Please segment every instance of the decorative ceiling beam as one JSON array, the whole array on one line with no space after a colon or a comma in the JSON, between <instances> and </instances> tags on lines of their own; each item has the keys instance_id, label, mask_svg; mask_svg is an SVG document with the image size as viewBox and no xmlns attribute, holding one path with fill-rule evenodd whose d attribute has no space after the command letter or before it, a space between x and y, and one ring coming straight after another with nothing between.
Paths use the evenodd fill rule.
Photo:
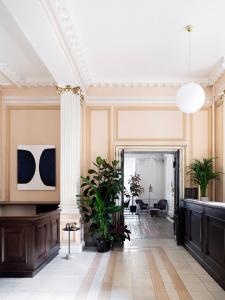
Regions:
<instances>
[{"instance_id":1,"label":"decorative ceiling beam","mask_svg":"<svg viewBox=\"0 0 225 300\"><path fill-rule=\"evenodd\" d=\"M82 45L80 37L81 35L77 25L72 17L69 12L69 10L66 6L66 2L63 0L48 0L50 1L43 0L39 0L43 7L46 13L56 30L62 43L62 46L69 59L79 74L84 86L87 87L92 83L90 72L88 65L87 60L84 53L84 46Z\"/></svg>"},{"instance_id":2,"label":"decorative ceiling beam","mask_svg":"<svg viewBox=\"0 0 225 300\"><path fill-rule=\"evenodd\" d=\"M73 63L65 49L61 35L56 25L56 21L47 14L42 2L44 1L16 0L2 0L19 27L30 43L35 51L47 68L55 80L58 85L78 85L84 88L84 83L76 67Z\"/></svg>"}]
</instances>

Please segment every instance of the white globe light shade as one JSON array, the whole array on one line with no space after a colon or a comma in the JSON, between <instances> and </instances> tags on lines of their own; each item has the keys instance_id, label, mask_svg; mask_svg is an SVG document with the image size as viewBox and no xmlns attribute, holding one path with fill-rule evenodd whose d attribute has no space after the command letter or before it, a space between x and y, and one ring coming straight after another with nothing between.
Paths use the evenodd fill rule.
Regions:
<instances>
[{"instance_id":1,"label":"white globe light shade","mask_svg":"<svg viewBox=\"0 0 225 300\"><path fill-rule=\"evenodd\" d=\"M193 83L187 83L182 86L178 91L176 95L176 104L177 106L182 112L187 113L193 113L197 111L203 106L205 99L205 93L203 89L199 84Z\"/></svg>"}]
</instances>

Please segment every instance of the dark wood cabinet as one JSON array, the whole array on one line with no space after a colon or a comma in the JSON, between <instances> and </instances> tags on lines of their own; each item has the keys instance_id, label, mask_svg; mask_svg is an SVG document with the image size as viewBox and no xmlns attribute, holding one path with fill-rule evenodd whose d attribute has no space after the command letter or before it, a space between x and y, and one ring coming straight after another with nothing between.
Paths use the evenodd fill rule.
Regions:
<instances>
[{"instance_id":1,"label":"dark wood cabinet","mask_svg":"<svg viewBox=\"0 0 225 300\"><path fill-rule=\"evenodd\" d=\"M58 210L49 212L41 213L31 217L0 217L0 239L1 243L0 248L0 276L25 276L32 277L45 265L53 258L57 255L60 247L60 215Z\"/></svg>"},{"instance_id":2,"label":"dark wood cabinet","mask_svg":"<svg viewBox=\"0 0 225 300\"><path fill-rule=\"evenodd\" d=\"M197 260L216 281L225 289L225 204L217 204L202 202L194 200L187 200L181 201L182 230L182 242L184 246Z\"/></svg>"}]
</instances>

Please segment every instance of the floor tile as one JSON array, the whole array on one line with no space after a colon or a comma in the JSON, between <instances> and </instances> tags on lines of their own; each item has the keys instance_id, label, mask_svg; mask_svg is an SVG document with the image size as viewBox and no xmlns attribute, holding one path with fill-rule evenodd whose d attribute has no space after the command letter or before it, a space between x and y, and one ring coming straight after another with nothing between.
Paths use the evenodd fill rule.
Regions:
<instances>
[{"instance_id":1,"label":"floor tile","mask_svg":"<svg viewBox=\"0 0 225 300\"><path fill-rule=\"evenodd\" d=\"M183 247L177 247L173 239L169 235L172 231L172 225L169 223L170 229L163 229L164 233L160 231L160 219L155 219L150 221L146 220L142 217L141 223L136 225L134 220L129 222L135 231L130 243L126 242L123 250L119 249L112 252L101 254L101 259L97 265L93 262L96 256L95 252L85 252L73 254L73 260L67 261L60 254L33 278L0 278L0 300L100 300L99 295L106 295L106 300L156 300L156 290L159 286L170 300L179 300L178 286L182 287L187 292L191 294L193 300L225 300L225 292L191 256ZM144 226L142 230L144 236L141 236L136 227ZM77 299L78 294L84 296L84 299ZM145 226L149 225L153 232ZM167 224L165 220L163 220L163 224ZM87 289L82 293L83 288ZM167 263L162 258L166 258ZM153 275L157 273L157 277Z\"/></svg>"}]
</instances>

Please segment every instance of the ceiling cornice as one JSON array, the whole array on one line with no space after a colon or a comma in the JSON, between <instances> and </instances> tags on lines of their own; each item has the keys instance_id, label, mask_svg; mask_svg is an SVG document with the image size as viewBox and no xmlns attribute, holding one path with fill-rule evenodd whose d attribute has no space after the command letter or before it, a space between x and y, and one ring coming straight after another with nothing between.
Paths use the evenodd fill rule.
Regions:
<instances>
[{"instance_id":1,"label":"ceiling cornice","mask_svg":"<svg viewBox=\"0 0 225 300\"><path fill-rule=\"evenodd\" d=\"M72 66L75 70L76 75L78 72L80 79L80 83L81 87L86 88L91 84L91 79L86 58L84 54L83 47L81 46L81 42L79 37L80 35L78 31L77 25L75 29L74 23L71 19L64 1L60 0L55 0L48 3L45 1L41 0L40 3L45 11L48 18L52 25L64 51Z\"/></svg>"},{"instance_id":2,"label":"ceiling cornice","mask_svg":"<svg viewBox=\"0 0 225 300\"><path fill-rule=\"evenodd\" d=\"M27 79L25 80L24 81L24 86L27 87L52 87L56 86L56 84L54 80L44 79Z\"/></svg>"},{"instance_id":3,"label":"ceiling cornice","mask_svg":"<svg viewBox=\"0 0 225 300\"><path fill-rule=\"evenodd\" d=\"M10 82L6 80L1 79L0 82L0 86L9 86L10 84Z\"/></svg>"},{"instance_id":4,"label":"ceiling cornice","mask_svg":"<svg viewBox=\"0 0 225 300\"><path fill-rule=\"evenodd\" d=\"M55 82L55 81L47 79L25 79L19 74L11 67L5 63L4 62L0 62L0 70L3 74L10 82L14 84L18 87L20 88L23 87L52 87L56 85ZM9 84L4 83L7 81L3 81L2 84L0 81L0 85L9 85L11 84L7 83Z\"/></svg>"},{"instance_id":5,"label":"ceiling cornice","mask_svg":"<svg viewBox=\"0 0 225 300\"><path fill-rule=\"evenodd\" d=\"M225 71L225 58L223 57L214 70L211 75L207 76L207 78L197 79L193 78L190 80L172 80L170 79L159 82L150 80L148 81L131 82L125 78L114 81L106 81L92 77L88 64L83 45L82 46L81 35L78 26L73 20L65 0L39 0L41 12L45 14L50 27L52 27L57 38L57 41L66 57L65 61L68 61L69 69L72 69L71 74L78 79L78 83L84 91L88 88L121 88L119 87L128 88L178 88L186 82L193 81L200 84L204 87L212 86ZM41 80L33 80L28 78L24 78L9 66L2 62L0 62L0 70L5 76L9 80L18 87L26 86L30 87L31 86L54 86L55 82L51 80L39 79ZM68 74L67 70L64 75Z\"/></svg>"},{"instance_id":6,"label":"ceiling cornice","mask_svg":"<svg viewBox=\"0 0 225 300\"><path fill-rule=\"evenodd\" d=\"M212 86L220 77L224 72L225 70L225 57L222 57L220 61L217 65L213 72L212 73L209 79L209 80L211 83Z\"/></svg>"},{"instance_id":7,"label":"ceiling cornice","mask_svg":"<svg viewBox=\"0 0 225 300\"><path fill-rule=\"evenodd\" d=\"M20 87L24 85L24 81L21 77L15 70L5 63L1 61L0 64L0 70L7 79L9 79L10 82L14 84L18 87Z\"/></svg>"},{"instance_id":8,"label":"ceiling cornice","mask_svg":"<svg viewBox=\"0 0 225 300\"><path fill-rule=\"evenodd\" d=\"M178 88L182 86L184 84L190 81L191 80L187 80L185 81L174 81L168 82L170 81L160 82L150 82L152 81L146 82L128 82L123 81L113 82L95 82L93 83L88 87L93 88L99 87L114 88L121 88L119 87L126 88ZM197 82L198 83L204 87L207 87L211 85L210 81L207 79L200 80L198 79L194 80L193 78L191 81Z\"/></svg>"}]
</instances>

